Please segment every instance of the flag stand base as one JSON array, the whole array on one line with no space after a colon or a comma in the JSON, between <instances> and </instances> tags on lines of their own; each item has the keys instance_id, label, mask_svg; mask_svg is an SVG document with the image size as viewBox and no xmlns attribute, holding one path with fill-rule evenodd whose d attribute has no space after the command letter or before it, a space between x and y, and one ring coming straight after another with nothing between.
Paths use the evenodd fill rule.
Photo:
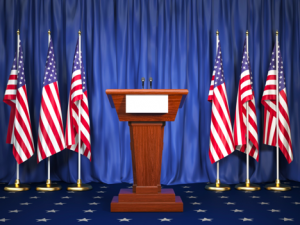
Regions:
<instances>
[{"instance_id":1,"label":"flag stand base","mask_svg":"<svg viewBox=\"0 0 300 225\"><path fill-rule=\"evenodd\" d=\"M39 191L56 191L61 190L62 187L60 185L56 184L52 184L51 182L52 181L48 179L46 182L46 184L43 184L36 187L36 190Z\"/></svg>"},{"instance_id":2,"label":"flag stand base","mask_svg":"<svg viewBox=\"0 0 300 225\"><path fill-rule=\"evenodd\" d=\"M83 184L81 183L81 179L78 179L77 182L77 184L72 184L67 187L67 190L70 191L87 191L92 189L92 186L88 184Z\"/></svg>"},{"instance_id":3,"label":"flag stand base","mask_svg":"<svg viewBox=\"0 0 300 225\"><path fill-rule=\"evenodd\" d=\"M14 192L28 191L30 189L30 185L24 184L20 184L20 181L17 179L15 182L15 184L12 184L5 187L4 188L5 191Z\"/></svg>"},{"instance_id":4,"label":"flag stand base","mask_svg":"<svg viewBox=\"0 0 300 225\"><path fill-rule=\"evenodd\" d=\"M207 190L214 191L229 191L231 189L229 185L223 184L221 184L219 178L218 180L217 178L216 183L210 184L205 186L206 191Z\"/></svg>"},{"instance_id":5,"label":"flag stand base","mask_svg":"<svg viewBox=\"0 0 300 225\"><path fill-rule=\"evenodd\" d=\"M238 190L241 191L257 191L261 190L261 187L259 185L255 184L251 184L249 179L247 179L245 183L238 184L234 187Z\"/></svg>"},{"instance_id":6,"label":"flag stand base","mask_svg":"<svg viewBox=\"0 0 300 225\"><path fill-rule=\"evenodd\" d=\"M287 191L291 190L291 187L289 185L281 184L279 179L277 179L275 183L267 184L265 187L266 190L273 191Z\"/></svg>"}]
</instances>

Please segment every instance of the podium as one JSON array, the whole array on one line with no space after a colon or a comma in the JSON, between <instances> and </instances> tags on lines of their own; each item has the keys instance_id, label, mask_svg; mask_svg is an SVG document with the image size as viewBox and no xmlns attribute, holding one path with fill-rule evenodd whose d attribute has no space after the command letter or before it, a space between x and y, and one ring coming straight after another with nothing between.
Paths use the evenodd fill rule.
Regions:
<instances>
[{"instance_id":1,"label":"podium","mask_svg":"<svg viewBox=\"0 0 300 225\"><path fill-rule=\"evenodd\" d=\"M111 203L111 212L183 212L183 204L181 198L175 195L173 189L161 189L160 181L163 145L164 127L166 121L174 121L178 110L184 103L188 90L184 89L107 89L106 92L112 108L115 108L118 115L119 121L128 121L130 132L133 174L134 181L132 189L121 189L118 196L114 196Z\"/></svg>"}]
</instances>

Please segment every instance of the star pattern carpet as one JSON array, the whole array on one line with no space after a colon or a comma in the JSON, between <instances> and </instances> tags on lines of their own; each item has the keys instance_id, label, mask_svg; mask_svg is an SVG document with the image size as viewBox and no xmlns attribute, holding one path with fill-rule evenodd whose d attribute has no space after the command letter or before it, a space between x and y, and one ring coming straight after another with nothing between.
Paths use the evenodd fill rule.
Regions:
<instances>
[{"instance_id":1,"label":"star pattern carpet","mask_svg":"<svg viewBox=\"0 0 300 225\"><path fill-rule=\"evenodd\" d=\"M113 197L118 195L120 189L130 187L130 185L125 183L108 185L99 183L90 183L93 187L92 191L82 192L66 191L67 183L58 183L63 186L61 191L53 192L38 192L34 189L38 184L31 184L31 190L24 192L5 192L3 189L5 184L0 184L0 224L53 224L57 225L74 224L123 224L136 225L171 224L175 225L190 224L290 224L300 224L300 183L289 181L289 184L294 188L288 192L273 192L267 191L262 187L266 184L260 184L263 190L255 192L244 192L235 190L233 185L231 185L232 190L225 192L213 192L205 190L206 183L182 185L163 186L163 188L173 188L176 194L183 200L184 206L184 213L110 213L110 203ZM192 196L197 198L190 198Z\"/></svg>"}]
</instances>

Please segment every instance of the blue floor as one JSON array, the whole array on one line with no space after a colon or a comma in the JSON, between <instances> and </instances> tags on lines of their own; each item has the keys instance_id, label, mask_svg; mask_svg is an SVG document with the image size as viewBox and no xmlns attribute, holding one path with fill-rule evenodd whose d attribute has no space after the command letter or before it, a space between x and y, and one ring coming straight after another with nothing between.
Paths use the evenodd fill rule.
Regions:
<instances>
[{"instance_id":1,"label":"blue floor","mask_svg":"<svg viewBox=\"0 0 300 225\"><path fill-rule=\"evenodd\" d=\"M184 205L184 213L110 213L110 204L112 197L118 194L120 188L126 188L132 186L129 184L117 184L109 185L96 183L92 183L93 188L91 191L74 193L66 191L67 183L58 182L64 188L60 191L44 193L35 191L35 187L39 184L31 184L31 191L15 193L7 192L3 190L5 184L0 184L0 224L34 224L38 223L57 224L76 224L80 223L95 224L137 224L141 225L154 224L181 224L185 225L194 224L288 224L300 224L300 182L283 182L292 186L292 190L287 192L271 192L263 189L257 192L243 192L235 190L232 184L232 191L222 192L212 192L204 189L206 183L168 186L163 185L162 187L173 188L176 194L182 197Z\"/></svg>"}]
</instances>

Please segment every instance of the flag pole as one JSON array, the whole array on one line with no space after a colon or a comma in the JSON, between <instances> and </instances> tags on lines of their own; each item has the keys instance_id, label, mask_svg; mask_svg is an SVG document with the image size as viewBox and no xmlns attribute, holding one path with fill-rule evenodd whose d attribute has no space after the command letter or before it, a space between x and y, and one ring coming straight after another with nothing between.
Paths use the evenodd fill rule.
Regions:
<instances>
[{"instance_id":1,"label":"flag pole","mask_svg":"<svg viewBox=\"0 0 300 225\"><path fill-rule=\"evenodd\" d=\"M219 161L217 161L216 164L217 170L216 183L209 184L205 186L205 189L212 191L229 191L231 189L229 185L223 184L221 184L219 177ZM217 29L216 34L216 56L218 51L219 36L219 32Z\"/></svg>"},{"instance_id":2,"label":"flag pole","mask_svg":"<svg viewBox=\"0 0 300 225\"><path fill-rule=\"evenodd\" d=\"M47 179L46 184L43 184L36 187L36 190L39 191L56 191L61 190L62 187L61 186L57 184L53 184L51 183L50 174L50 157L47 157L48 174L48 178ZM51 37L51 33L49 29L48 31L48 48L49 48Z\"/></svg>"},{"instance_id":3,"label":"flag pole","mask_svg":"<svg viewBox=\"0 0 300 225\"><path fill-rule=\"evenodd\" d=\"M73 184L67 187L67 190L74 191L84 191L91 190L92 188L92 186L88 184L82 184L81 177L81 137L81 101L83 100L79 100L78 107L78 177L77 184ZM81 64L82 60L81 53L81 33L80 29L78 33L79 37L79 58L80 70L81 68Z\"/></svg>"},{"instance_id":4,"label":"flag pole","mask_svg":"<svg viewBox=\"0 0 300 225\"><path fill-rule=\"evenodd\" d=\"M250 152L249 143L249 101L247 101L246 104L246 122L247 120L246 129L246 151L245 149L246 157L246 182L241 184L238 184L234 187L238 190L243 191L257 191L261 189L259 185L250 183L249 172L249 156ZM248 38L248 35L249 33L247 29L246 34L246 43L247 59L248 63L250 61L249 58ZM251 77L251 73L249 69L249 74ZM249 68L250 70L250 65Z\"/></svg>"},{"instance_id":5,"label":"flag pole","mask_svg":"<svg viewBox=\"0 0 300 225\"><path fill-rule=\"evenodd\" d=\"M276 51L275 49L276 55L276 79L276 179L275 183L269 184L264 187L268 190L275 191L286 191L291 190L291 187L288 185L282 184L280 183L279 174L279 130L279 92L278 73L278 36L279 32L277 30L276 33Z\"/></svg>"},{"instance_id":6,"label":"flag pole","mask_svg":"<svg viewBox=\"0 0 300 225\"><path fill-rule=\"evenodd\" d=\"M14 184L9 185L5 187L4 188L5 191L17 192L24 191L28 191L30 188L30 186L26 184L21 184L19 178L19 165L17 161L16 164L16 179ZM19 73L19 58L20 50L19 52L20 40L20 32L18 28L17 35L17 77Z\"/></svg>"}]
</instances>

